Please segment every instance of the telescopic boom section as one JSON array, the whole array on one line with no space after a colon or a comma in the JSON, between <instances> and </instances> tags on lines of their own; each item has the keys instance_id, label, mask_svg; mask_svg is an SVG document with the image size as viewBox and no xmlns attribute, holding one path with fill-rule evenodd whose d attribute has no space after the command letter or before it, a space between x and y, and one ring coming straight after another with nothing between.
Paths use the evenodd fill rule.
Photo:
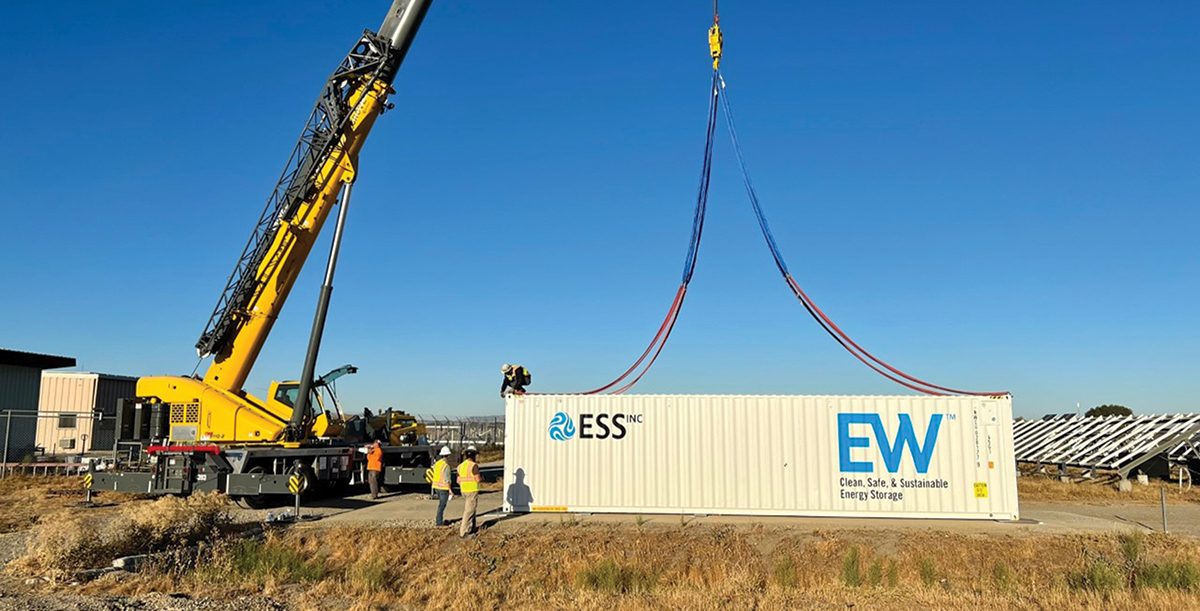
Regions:
<instances>
[{"instance_id":1,"label":"telescopic boom section","mask_svg":"<svg viewBox=\"0 0 1200 611\"><path fill-rule=\"evenodd\" d=\"M420 26L432 0L395 0L377 34L366 31L327 81L300 138L196 347L200 356L215 356L205 376L206 384L237 394L242 388L344 184L352 183L356 177L359 153L378 115L386 109L393 79Z\"/></svg>"}]
</instances>

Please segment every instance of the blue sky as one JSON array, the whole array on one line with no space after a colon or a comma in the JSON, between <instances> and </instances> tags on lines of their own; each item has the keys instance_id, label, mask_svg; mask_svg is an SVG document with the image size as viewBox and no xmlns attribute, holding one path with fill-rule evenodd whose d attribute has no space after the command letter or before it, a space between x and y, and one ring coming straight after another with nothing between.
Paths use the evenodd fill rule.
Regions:
<instances>
[{"instance_id":1,"label":"blue sky","mask_svg":"<svg viewBox=\"0 0 1200 611\"><path fill-rule=\"evenodd\" d=\"M722 2L727 51L723 67L756 187L793 274L823 309L868 350L913 374L944 386L1014 392L1016 414L1029 416L1118 402L1142 412L1197 411L1200 392L1200 248L1195 237L1200 189L1200 6L1189 2L840 3ZM319 369L354 362L361 372L340 386L348 408L392 406L425 413L498 414L499 365L507 360L529 366L538 391L577 391L606 383L636 359L667 311L683 263L702 151L708 77L708 2L441 2L435 3L396 81L396 111L382 117L364 150ZM363 28L377 28L389 1L329 2L5 2L0 9L0 57L7 95L0 97L0 178L5 190L0 346L75 356L83 369L135 375L190 373L197 363L192 348L322 84ZM705 239L689 297L667 349L636 390L648 393L880 394L901 391L842 352L807 316L779 278L754 224L727 137L719 131ZM260 394L271 380L299 375L330 231L325 232L247 386Z\"/></svg>"}]
</instances>

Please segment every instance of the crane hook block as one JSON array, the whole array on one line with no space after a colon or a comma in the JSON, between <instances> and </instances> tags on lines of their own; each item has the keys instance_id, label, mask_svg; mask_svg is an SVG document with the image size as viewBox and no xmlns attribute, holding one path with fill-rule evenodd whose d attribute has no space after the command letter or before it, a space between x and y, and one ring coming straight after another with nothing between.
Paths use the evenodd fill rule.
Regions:
<instances>
[{"instance_id":1,"label":"crane hook block","mask_svg":"<svg viewBox=\"0 0 1200 611\"><path fill-rule=\"evenodd\" d=\"M714 70L719 69L719 64L722 54L723 36L718 24L714 23L714 25L709 29L708 36L710 48L710 53L713 60L713 66Z\"/></svg>"}]
</instances>

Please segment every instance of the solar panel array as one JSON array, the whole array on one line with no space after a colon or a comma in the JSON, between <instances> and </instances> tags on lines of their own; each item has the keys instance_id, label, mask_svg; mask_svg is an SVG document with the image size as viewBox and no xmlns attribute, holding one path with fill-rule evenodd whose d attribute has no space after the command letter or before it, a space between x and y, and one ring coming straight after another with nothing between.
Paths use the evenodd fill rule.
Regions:
<instances>
[{"instance_id":1,"label":"solar panel array","mask_svg":"<svg viewBox=\"0 0 1200 611\"><path fill-rule=\"evenodd\" d=\"M1132 469L1157 456L1164 455L1175 463L1200 458L1200 415L1195 414L1177 415L1150 415L1081 417L1072 415L1057 416L1040 420L1025 420L1014 423L1014 445L1017 462L1073 466L1088 469L1114 470L1126 478Z\"/></svg>"}]
</instances>

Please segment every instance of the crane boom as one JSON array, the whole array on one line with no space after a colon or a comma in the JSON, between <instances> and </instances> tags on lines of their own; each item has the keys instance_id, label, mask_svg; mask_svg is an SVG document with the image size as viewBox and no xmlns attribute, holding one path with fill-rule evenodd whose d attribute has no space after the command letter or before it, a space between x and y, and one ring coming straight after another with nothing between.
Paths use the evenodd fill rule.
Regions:
<instances>
[{"instance_id":1,"label":"crane boom","mask_svg":"<svg viewBox=\"0 0 1200 611\"><path fill-rule=\"evenodd\" d=\"M357 370L348 365L315 380L313 375L352 185L357 177L359 153L378 116L393 106L387 102L396 73L433 0L394 0L378 32L364 31L327 81L196 346L200 355L214 357L203 379L193 376L148 376L137 379L137 397L121 399L116 424L121 440L145 446L147 459L130 459L129 467L89 476L89 488L141 493L186 495L196 491L221 491L255 506L275 495L301 495L320 488L331 492L367 477L368 466L354 447L370 438L387 438L382 459L384 484L421 483L433 460L431 447L425 444L423 426L404 413L388 411L385 417L346 418L333 387L333 380ZM242 388L339 195L342 201L301 379L271 382L267 395L259 399Z\"/></svg>"},{"instance_id":2,"label":"crane boom","mask_svg":"<svg viewBox=\"0 0 1200 611\"><path fill-rule=\"evenodd\" d=\"M354 181L358 155L378 115L386 109L393 79L429 7L431 0L395 0L377 34L366 30L327 81L281 175L196 345L199 355L215 357L205 376L205 384L233 393L240 392L293 285L344 184Z\"/></svg>"},{"instance_id":3,"label":"crane boom","mask_svg":"<svg viewBox=\"0 0 1200 611\"><path fill-rule=\"evenodd\" d=\"M307 394L298 401L296 387L311 388L311 379L295 383L272 383L269 396L259 399L244 391L244 384L339 195L353 183L357 175L358 155L378 116L392 106L387 101L395 75L433 0L394 0L378 32L364 31L326 83L205 328L196 345L199 355L214 357L204 377L144 376L136 384L139 403L164 406L169 413L171 443L211 442L232 444L301 443L311 435L328 437L341 428L335 417L319 406L309 407Z\"/></svg>"}]
</instances>

